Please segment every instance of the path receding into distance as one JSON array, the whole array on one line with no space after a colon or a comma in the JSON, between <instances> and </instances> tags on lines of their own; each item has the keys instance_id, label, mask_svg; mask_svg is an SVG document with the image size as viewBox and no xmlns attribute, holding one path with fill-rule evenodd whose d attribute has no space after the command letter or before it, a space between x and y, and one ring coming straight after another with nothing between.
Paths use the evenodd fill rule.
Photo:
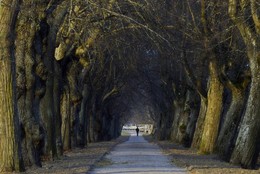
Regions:
<instances>
[{"instance_id":1,"label":"path receding into distance","mask_svg":"<svg viewBox=\"0 0 260 174\"><path fill-rule=\"evenodd\" d=\"M91 174L185 174L187 173L185 169L179 168L171 164L170 158L163 154L160 149L158 145L151 143L147 142L142 136L137 136L134 134L132 134L129 139L129 140L123 143L118 145L107 155L106 155L104 160L109 163L105 165L99 165L88 173Z\"/></svg>"}]
</instances>

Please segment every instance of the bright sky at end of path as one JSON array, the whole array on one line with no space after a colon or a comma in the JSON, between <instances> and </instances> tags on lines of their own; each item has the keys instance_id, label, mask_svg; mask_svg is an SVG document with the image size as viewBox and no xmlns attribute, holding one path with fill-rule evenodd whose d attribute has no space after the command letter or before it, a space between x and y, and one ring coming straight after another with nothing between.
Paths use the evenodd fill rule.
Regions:
<instances>
[{"instance_id":1,"label":"bright sky at end of path","mask_svg":"<svg viewBox=\"0 0 260 174\"><path fill-rule=\"evenodd\" d=\"M88 173L91 174L185 174L187 173L185 169L179 168L171 164L170 158L163 154L160 149L158 145L151 143L147 142L142 136L137 136L133 133L129 140L123 143L116 146L105 158L105 160L109 161L109 164L107 165L97 167Z\"/></svg>"}]
</instances>

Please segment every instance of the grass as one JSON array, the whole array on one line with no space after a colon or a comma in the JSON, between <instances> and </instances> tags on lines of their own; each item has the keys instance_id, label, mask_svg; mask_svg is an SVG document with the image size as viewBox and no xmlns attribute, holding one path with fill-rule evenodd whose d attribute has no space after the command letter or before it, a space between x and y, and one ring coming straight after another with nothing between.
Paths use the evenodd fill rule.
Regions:
<instances>
[{"instance_id":1,"label":"grass","mask_svg":"<svg viewBox=\"0 0 260 174\"><path fill-rule=\"evenodd\" d=\"M114 163L109 159L105 158L103 159L97 163L96 164L97 167L102 167L111 165Z\"/></svg>"}]
</instances>

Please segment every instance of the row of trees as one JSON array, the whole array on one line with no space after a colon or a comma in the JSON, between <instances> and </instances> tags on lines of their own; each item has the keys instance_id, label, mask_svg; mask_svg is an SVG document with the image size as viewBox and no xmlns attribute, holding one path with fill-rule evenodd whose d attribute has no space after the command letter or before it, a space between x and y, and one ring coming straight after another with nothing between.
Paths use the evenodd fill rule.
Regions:
<instances>
[{"instance_id":1,"label":"row of trees","mask_svg":"<svg viewBox=\"0 0 260 174\"><path fill-rule=\"evenodd\" d=\"M1 0L0 5L0 103L0 171L23 171L25 166L41 166L41 161L57 159L64 151L76 147L84 147L89 142L112 139L120 135L122 125L128 120L131 113L142 112L142 107L155 123L155 136L159 139L171 139L188 147L198 148L201 153L218 153L226 160L247 168L254 168L259 154L260 119L259 114L260 76L259 65L260 61L259 44L260 23L259 18L260 5L256 1L230 0L226 2L211 0L192 1L188 0L154 0L150 1L114 0L103 1L99 0L64 0L42 1L25 0L20 2L13 0Z\"/></svg>"},{"instance_id":2,"label":"row of trees","mask_svg":"<svg viewBox=\"0 0 260 174\"><path fill-rule=\"evenodd\" d=\"M171 11L169 15L175 17L175 22L178 23L179 28L177 29L179 41L175 47L178 57L178 61L182 64L182 68L185 73L185 79L181 78L181 82L174 83L173 92L176 97L173 103L174 107L174 117L173 124L168 127L173 129L168 132L168 137L198 149L202 153L212 153L216 151L226 160L246 168L253 168L256 164L259 153L259 128L256 127L259 123L259 60L259 34L258 30L259 20L259 4L255 1L247 1L231 0L227 2L202 0L198 2L187 1L183 2L170 2L179 7L173 12ZM172 72L170 67L166 74ZM182 85L187 87L183 89ZM177 97L180 93L181 97Z\"/></svg>"}]
</instances>

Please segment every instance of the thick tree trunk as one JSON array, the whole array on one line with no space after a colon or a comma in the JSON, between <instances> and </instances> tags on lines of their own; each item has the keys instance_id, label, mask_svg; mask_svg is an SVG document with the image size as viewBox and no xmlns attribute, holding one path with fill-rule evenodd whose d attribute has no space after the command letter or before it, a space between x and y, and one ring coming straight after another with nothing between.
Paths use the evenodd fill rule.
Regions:
<instances>
[{"instance_id":1,"label":"thick tree trunk","mask_svg":"<svg viewBox=\"0 0 260 174\"><path fill-rule=\"evenodd\" d=\"M171 132L173 120L172 113L164 112L162 113L160 113L160 118L158 119L158 123L156 131L156 135L158 140L163 140L170 139L171 135Z\"/></svg>"},{"instance_id":2,"label":"thick tree trunk","mask_svg":"<svg viewBox=\"0 0 260 174\"><path fill-rule=\"evenodd\" d=\"M214 149L216 140L217 138L220 120L220 116L221 116L223 102L222 100L223 90L223 86L220 81L218 75L216 61L215 63L214 61L209 63L210 78L208 94L208 102L206 115L204 123L204 128L202 134L201 144L199 150L202 153L212 153Z\"/></svg>"},{"instance_id":3,"label":"thick tree trunk","mask_svg":"<svg viewBox=\"0 0 260 174\"><path fill-rule=\"evenodd\" d=\"M183 101L175 102L174 106L175 110L174 115L173 128L173 132L171 134L171 140L176 142L178 143L182 143L185 136L185 132L187 127L188 122L189 112L186 107L186 102L188 102L188 91L187 93L187 98L185 102Z\"/></svg>"},{"instance_id":4,"label":"thick tree trunk","mask_svg":"<svg viewBox=\"0 0 260 174\"><path fill-rule=\"evenodd\" d=\"M16 55L17 77L17 82L19 96L18 103L19 107L18 108L24 132L23 147L22 149L23 153L23 157L26 165L32 165L41 166L39 153L36 148L35 145L39 138L39 130L34 130L39 128L39 122L35 119L34 106L35 100L34 96L35 92L35 75L33 74L35 65L34 54L32 50L34 41L34 37L36 32L36 27L37 15L35 11L37 9L28 10L28 6L32 6L34 2L33 1L29 1L21 4L20 12L19 12L17 25L16 26L16 30L17 34L15 43L16 45Z\"/></svg>"},{"instance_id":5,"label":"thick tree trunk","mask_svg":"<svg viewBox=\"0 0 260 174\"><path fill-rule=\"evenodd\" d=\"M87 84L84 84L82 95L83 97L81 104L81 107L79 115L79 123L80 131L78 133L78 137L77 135L78 139L79 145L84 147L87 143L87 112L88 114L87 109L88 93L88 88Z\"/></svg>"},{"instance_id":6,"label":"thick tree trunk","mask_svg":"<svg viewBox=\"0 0 260 174\"><path fill-rule=\"evenodd\" d=\"M79 84L78 78L79 74L79 68L77 62L72 62L72 63L67 71L67 76L69 88L70 102L70 115L71 139L72 147L77 147L79 144L78 138L79 124L79 115L81 104L82 98L81 93L80 93L78 84Z\"/></svg>"},{"instance_id":7,"label":"thick tree trunk","mask_svg":"<svg viewBox=\"0 0 260 174\"><path fill-rule=\"evenodd\" d=\"M244 116L240 128L238 136L236 142L235 147L230 160L232 163L239 164L246 168L254 168L256 164L259 153L260 139L260 110L260 81L259 82L260 76L260 52L256 48L248 51L248 53L250 64L252 81L251 82L249 95Z\"/></svg>"},{"instance_id":8,"label":"thick tree trunk","mask_svg":"<svg viewBox=\"0 0 260 174\"><path fill-rule=\"evenodd\" d=\"M179 130L179 128L180 120L183 115L183 108L184 102L182 101L176 101L175 99L174 104L174 116L173 114L174 119L173 121L171 134L170 136L172 141L180 143L178 136Z\"/></svg>"},{"instance_id":9,"label":"thick tree trunk","mask_svg":"<svg viewBox=\"0 0 260 174\"><path fill-rule=\"evenodd\" d=\"M61 110L62 124L61 129L63 144L63 149L66 151L71 149L71 121L70 106L71 108L70 101L70 96L69 89L66 85L64 88L63 86L63 93L61 99Z\"/></svg>"},{"instance_id":10,"label":"thick tree trunk","mask_svg":"<svg viewBox=\"0 0 260 174\"><path fill-rule=\"evenodd\" d=\"M41 21L41 27L35 34L34 43L33 45L35 56L35 86L34 96L33 107L34 116L36 123L40 123L39 124L38 130L32 131L37 135L34 139L34 145L40 155L44 155L45 151L46 132L44 128L43 112L42 105L42 100L45 94L46 90L47 71L47 70L43 62L43 52L46 48L46 43L45 45L47 35L48 33L47 28L48 30L47 24L43 21Z\"/></svg>"},{"instance_id":11,"label":"thick tree trunk","mask_svg":"<svg viewBox=\"0 0 260 174\"><path fill-rule=\"evenodd\" d=\"M183 136L182 143L185 147L190 147L192 143L192 141L194 134L196 126L196 123L198 118L199 110L196 108L191 108L191 109L188 122L184 137Z\"/></svg>"},{"instance_id":12,"label":"thick tree trunk","mask_svg":"<svg viewBox=\"0 0 260 174\"><path fill-rule=\"evenodd\" d=\"M229 161L230 157L232 153L232 149L234 148L237 132L238 127L241 120L242 114L244 107L245 97L245 93L244 89L239 88L233 85L230 87L232 98L231 103L226 114L223 124L218 137L217 144L217 150L221 157L226 160Z\"/></svg>"},{"instance_id":13,"label":"thick tree trunk","mask_svg":"<svg viewBox=\"0 0 260 174\"><path fill-rule=\"evenodd\" d=\"M199 115L197 120L196 127L193 138L191 147L194 148L199 148L201 141L202 134L204 127L204 123L207 110L207 99L200 95L200 108Z\"/></svg>"},{"instance_id":14,"label":"thick tree trunk","mask_svg":"<svg viewBox=\"0 0 260 174\"><path fill-rule=\"evenodd\" d=\"M54 121L56 125L55 124L56 131L55 129L56 135L56 141L57 155L58 157L62 155L63 153L63 148L61 130L61 123L62 125L61 116L61 111L60 107L61 99L62 79L62 71L60 65L59 66L58 62L54 62L54 84L53 89L54 97L53 95L54 101L54 117L55 121Z\"/></svg>"},{"instance_id":15,"label":"thick tree trunk","mask_svg":"<svg viewBox=\"0 0 260 174\"><path fill-rule=\"evenodd\" d=\"M59 82L60 70L55 61L55 57L54 57L56 45L56 40L57 34L67 12L67 8L66 7L67 3L65 0L63 5L56 6L56 11L51 15L47 16L47 20L42 22L45 26L46 30L49 30L43 32L48 32L47 41L47 45L44 56L44 64L46 68L48 73L46 83L46 90L44 98L41 101L41 107L42 115L44 119L45 126L45 130L47 133L45 145L45 155L51 159L59 157L62 153L62 147L61 132L60 107L60 103L59 98L60 100ZM50 9L53 10L55 9Z\"/></svg>"},{"instance_id":16,"label":"thick tree trunk","mask_svg":"<svg viewBox=\"0 0 260 174\"><path fill-rule=\"evenodd\" d=\"M182 129L183 131L185 132L182 134L181 143L186 147L190 147L192 142L192 140L194 133L197 120L199 112L199 110L197 106L197 97L195 91L191 90L188 90L187 93L187 98L185 103L184 112L184 116L185 116L183 120L184 120L183 123L184 123Z\"/></svg>"},{"instance_id":17,"label":"thick tree trunk","mask_svg":"<svg viewBox=\"0 0 260 174\"><path fill-rule=\"evenodd\" d=\"M92 111L87 115L89 115L87 119L88 119L87 123L88 121L87 128L87 132L88 142L91 143L89 142L94 142L94 137L93 126L94 122L93 124L94 120L94 115Z\"/></svg>"},{"instance_id":18,"label":"thick tree trunk","mask_svg":"<svg viewBox=\"0 0 260 174\"><path fill-rule=\"evenodd\" d=\"M93 104L93 107L89 107L90 109L87 120L87 132L88 142L94 142L94 126L95 116L95 112L93 108L95 104Z\"/></svg>"},{"instance_id":19,"label":"thick tree trunk","mask_svg":"<svg viewBox=\"0 0 260 174\"><path fill-rule=\"evenodd\" d=\"M17 111L15 91L15 68L14 64L15 60L13 51L13 41L14 25L17 15L16 13L18 5L18 1L14 0L2 0L0 4L0 18L1 16L0 25L0 75L0 172L15 171L21 171L24 169L21 154L21 150L19 122Z\"/></svg>"},{"instance_id":20,"label":"thick tree trunk","mask_svg":"<svg viewBox=\"0 0 260 174\"><path fill-rule=\"evenodd\" d=\"M78 147L79 145L78 139L77 137L79 129L79 117L80 107L80 103L76 103L72 102L71 105L71 114L70 112L71 118L71 134L72 138L71 136L72 147Z\"/></svg>"},{"instance_id":21,"label":"thick tree trunk","mask_svg":"<svg viewBox=\"0 0 260 174\"><path fill-rule=\"evenodd\" d=\"M103 119L102 114L102 110L100 110L100 108L97 103L97 107L98 109L96 110L94 126L94 139L95 143L97 141L101 141L103 137L102 136L103 131L102 130L102 125L103 127L102 123Z\"/></svg>"},{"instance_id":22,"label":"thick tree trunk","mask_svg":"<svg viewBox=\"0 0 260 174\"><path fill-rule=\"evenodd\" d=\"M250 68L252 81L250 87L249 95L244 116L239 131L234 150L231 157L230 162L243 165L241 167L250 168L254 168L259 154L260 144L260 116L259 118L260 110L260 99L259 101L260 93L260 54L260 28L259 13L257 13L257 0L245 1L241 2L236 0L229 0L229 14L231 18L236 25L240 32L245 44L247 47L247 53L249 61ZM245 12L251 12L250 19L252 22L248 23L248 13Z\"/></svg>"},{"instance_id":23,"label":"thick tree trunk","mask_svg":"<svg viewBox=\"0 0 260 174\"><path fill-rule=\"evenodd\" d=\"M41 113L44 123L44 127L46 132L45 149L44 155L48 158L52 159L57 156L56 141L56 136L55 129L56 131L55 123L56 125L55 120L54 115L55 117L54 110L54 100L53 95L54 97L54 90L53 92L54 86L54 56L53 58L55 46L53 45L55 42L55 35L56 37L55 31L50 31L48 38L47 48L47 52L44 57L44 64L47 69L48 75L47 74L46 87L46 91L44 96L42 100L41 101Z\"/></svg>"},{"instance_id":24,"label":"thick tree trunk","mask_svg":"<svg viewBox=\"0 0 260 174\"><path fill-rule=\"evenodd\" d=\"M91 99L88 105L89 111L88 110L87 125L87 132L88 142L94 142L95 140L94 125L96 118L96 92L94 92L92 91L91 95Z\"/></svg>"}]
</instances>

